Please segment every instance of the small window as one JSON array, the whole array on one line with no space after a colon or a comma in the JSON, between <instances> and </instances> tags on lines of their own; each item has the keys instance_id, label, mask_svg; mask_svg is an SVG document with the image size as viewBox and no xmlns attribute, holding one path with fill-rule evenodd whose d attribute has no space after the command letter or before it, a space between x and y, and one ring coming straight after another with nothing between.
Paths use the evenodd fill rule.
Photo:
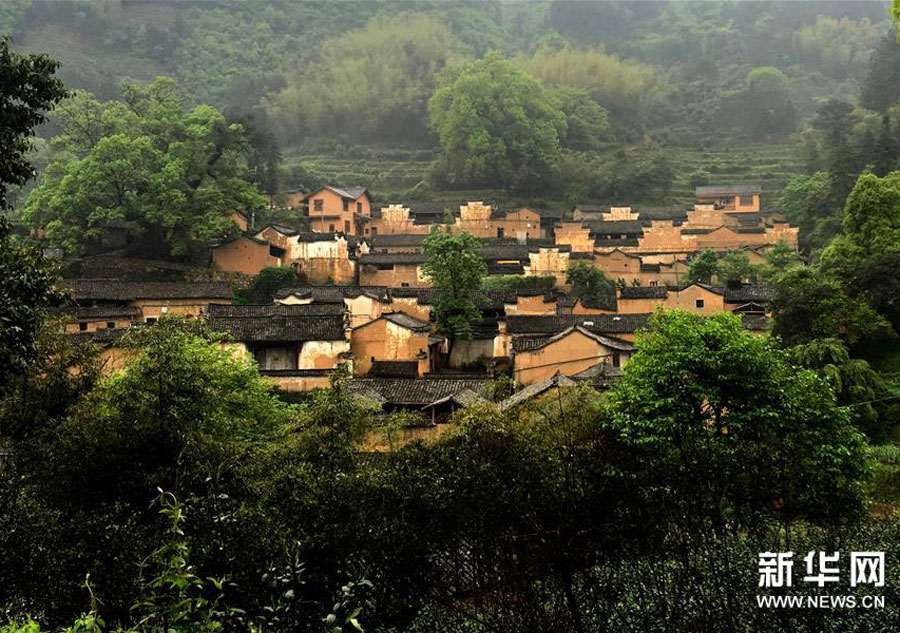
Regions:
<instances>
[{"instance_id":1,"label":"small window","mask_svg":"<svg viewBox=\"0 0 900 633\"><path fill-rule=\"evenodd\" d=\"M107 322L106 326L108 330L109 329L114 329L115 327L115 323L113 322Z\"/></svg>"},{"instance_id":2,"label":"small window","mask_svg":"<svg viewBox=\"0 0 900 633\"><path fill-rule=\"evenodd\" d=\"M402 282L401 285L401 287L408 287L411 285L407 282Z\"/></svg>"},{"instance_id":3,"label":"small window","mask_svg":"<svg viewBox=\"0 0 900 633\"><path fill-rule=\"evenodd\" d=\"M314 211L320 212L324 210L324 200L322 199L315 199L314 202Z\"/></svg>"},{"instance_id":4,"label":"small window","mask_svg":"<svg viewBox=\"0 0 900 633\"><path fill-rule=\"evenodd\" d=\"M649 284L649 286L654 287L658 286L658 281L656 280L651 280Z\"/></svg>"},{"instance_id":5,"label":"small window","mask_svg":"<svg viewBox=\"0 0 900 633\"><path fill-rule=\"evenodd\" d=\"M703 299L697 299L696 298L695 303L696 308L701 309L705 307L705 300Z\"/></svg>"},{"instance_id":6,"label":"small window","mask_svg":"<svg viewBox=\"0 0 900 633\"><path fill-rule=\"evenodd\" d=\"M351 233L350 232L350 223L349 221L345 221L344 224L344 232L347 234Z\"/></svg>"},{"instance_id":7,"label":"small window","mask_svg":"<svg viewBox=\"0 0 900 633\"><path fill-rule=\"evenodd\" d=\"M361 202L357 202L356 205L357 213L363 214L362 213L363 211L362 204Z\"/></svg>"},{"instance_id":8,"label":"small window","mask_svg":"<svg viewBox=\"0 0 900 633\"><path fill-rule=\"evenodd\" d=\"M349 211L349 202L347 199L343 199L343 211Z\"/></svg>"},{"instance_id":9,"label":"small window","mask_svg":"<svg viewBox=\"0 0 900 633\"><path fill-rule=\"evenodd\" d=\"M502 227L498 227L497 230L497 237L498 239L502 239L504 236L504 230Z\"/></svg>"},{"instance_id":10,"label":"small window","mask_svg":"<svg viewBox=\"0 0 900 633\"><path fill-rule=\"evenodd\" d=\"M369 233L369 228L365 228L364 231L364 232L367 236Z\"/></svg>"},{"instance_id":11,"label":"small window","mask_svg":"<svg viewBox=\"0 0 900 633\"><path fill-rule=\"evenodd\" d=\"M377 264L376 267L377 270L381 270L385 271L390 270L394 270L394 265L392 264Z\"/></svg>"},{"instance_id":12,"label":"small window","mask_svg":"<svg viewBox=\"0 0 900 633\"><path fill-rule=\"evenodd\" d=\"M375 357L373 356L371 357L370 358L370 362L374 363L375 361Z\"/></svg>"},{"instance_id":13,"label":"small window","mask_svg":"<svg viewBox=\"0 0 900 633\"><path fill-rule=\"evenodd\" d=\"M613 367L617 368L620 367L621 362L621 358L619 353L613 353L612 359L612 363Z\"/></svg>"},{"instance_id":14,"label":"small window","mask_svg":"<svg viewBox=\"0 0 900 633\"><path fill-rule=\"evenodd\" d=\"M149 317L145 319L145 321L146 323L151 325L156 323L157 321L157 319L152 317Z\"/></svg>"},{"instance_id":15,"label":"small window","mask_svg":"<svg viewBox=\"0 0 900 633\"><path fill-rule=\"evenodd\" d=\"M86 323L88 322L79 322L79 331L87 331L88 324Z\"/></svg>"},{"instance_id":16,"label":"small window","mask_svg":"<svg viewBox=\"0 0 900 633\"><path fill-rule=\"evenodd\" d=\"M739 195L739 206L749 206L753 204L753 195Z\"/></svg>"},{"instance_id":17,"label":"small window","mask_svg":"<svg viewBox=\"0 0 900 633\"><path fill-rule=\"evenodd\" d=\"M334 233L335 231L335 225L333 224L329 224L329 231L330 233Z\"/></svg>"},{"instance_id":18,"label":"small window","mask_svg":"<svg viewBox=\"0 0 900 633\"><path fill-rule=\"evenodd\" d=\"M373 237L377 236L377 227L372 227L371 230L371 234Z\"/></svg>"}]
</instances>

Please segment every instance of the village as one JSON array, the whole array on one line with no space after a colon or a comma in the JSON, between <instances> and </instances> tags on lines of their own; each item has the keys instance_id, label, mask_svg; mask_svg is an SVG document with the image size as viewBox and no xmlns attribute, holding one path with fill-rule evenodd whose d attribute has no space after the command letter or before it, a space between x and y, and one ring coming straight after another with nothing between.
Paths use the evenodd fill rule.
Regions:
<instances>
[{"instance_id":1,"label":"village","mask_svg":"<svg viewBox=\"0 0 900 633\"><path fill-rule=\"evenodd\" d=\"M675 308L703 315L730 312L740 315L747 330L760 334L768 331L768 303L773 290L767 285L686 282L690 262L702 252L713 251L720 257L739 251L753 264L765 262L766 251L780 242L797 251L799 230L785 221L778 211L761 208L758 185L697 187L693 208L578 205L566 212L522 207L503 210L482 202L460 203L455 209L440 203L374 205L367 190L327 186L306 195L296 194L287 202L308 216L308 231L280 225L253 226L244 213L231 216L241 233L211 249L209 275L198 281L130 281L91 273L65 282L75 301L63 311L69 319L65 328L75 339L99 345L108 372L121 368L125 360L117 341L134 325L151 324L167 314L205 318L213 330L228 336L231 346L255 359L261 374L273 380L281 393L303 392L328 386L331 373L343 362L352 367L351 389L387 410L408 409L422 412L433 423L445 421L454 410L478 398L488 382L504 374L525 390L508 398L511 405L555 386L587 382L602 391L617 379L634 351L635 336L656 309ZM453 340L437 332L431 312L439 291L422 272L424 238L434 229L471 233L479 239L488 277L523 278L542 283L476 291L475 301L482 315L469 338ZM305 285L277 289L272 304L233 305L233 285L247 283L268 267L292 267ZM576 261L597 267L616 282L615 295L580 297L567 282L567 270Z\"/></svg>"}]
</instances>

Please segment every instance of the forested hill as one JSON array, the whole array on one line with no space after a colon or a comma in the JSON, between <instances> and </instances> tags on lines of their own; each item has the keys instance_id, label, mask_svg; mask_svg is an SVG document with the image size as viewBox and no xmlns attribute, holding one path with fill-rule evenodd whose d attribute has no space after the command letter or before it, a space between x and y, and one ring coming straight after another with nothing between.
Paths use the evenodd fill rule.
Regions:
<instances>
[{"instance_id":1,"label":"forested hill","mask_svg":"<svg viewBox=\"0 0 900 633\"><path fill-rule=\"evenodd\" d=\"M281 189L310 184L314 180L354 180L382 192L408 192L426 178L439 138L429 119L428 101L446 70L495 50L537 79L563 101L569 130L587 130L585 138L570 140L569 149L586 152L601 166L634 155L634 181L664 179L667 185L649 193L652 198L681 200L696 183L751 178L773 195L802 168L792 135L803 130L825 100L836 96L881 111L900 99L900 82L884 79L896 76L900 58L885 2L726 2L416 1L315 2L259 0L3 0L0 4L0 33L10 35L14 50L44 53L63 62L60 74L69 89L86 89L102 100L118 98L122 80L150 81L158 75L172 75L194 103L210 103L232 119L250 119L277 140L283 158ZM573 184L565 198L631 196L634 192L622 183L594 190ZM582 94L604 109L609 123L599 127ZM663 170L656 153L671 148ZM454 184L438 181L436 189Z\"/></svg>"}]
</instances>

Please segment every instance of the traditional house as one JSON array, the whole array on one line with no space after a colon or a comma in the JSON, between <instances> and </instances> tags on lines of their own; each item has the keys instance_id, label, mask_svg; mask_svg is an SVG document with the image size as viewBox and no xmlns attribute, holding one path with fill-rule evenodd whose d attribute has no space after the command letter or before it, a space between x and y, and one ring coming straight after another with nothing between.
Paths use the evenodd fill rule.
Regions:
<instances>
[{"instance_id":1,"label":"traditional house","mask_svg":"<svg viewBox=\"0 0 900 633\"><path fill-rule=\"evenodd\" d=\"M721 185L699 186L695 189L695 198L700 203L714 204L720 208L732 211L747 212L758 212L760 208L760 202L761 186L754 184L733 184L731 185Z\"/></svg>"},{"instance_id":2,"label":"traditional house","mask_svg":"<svg viewBox=\"0 0 900 633\"><path fill-rule=\"evenodd\" d=\"M423 232L418 234L412 233L401 233L381 234L371 237L370 242L370 252L375 253L422 253L422 245L427 233Z\"/></svg>"},{"instance_id":3,"label":"traditional house","mask_svg":"<svg viewBox=\"0 0 900 633\"><path fill-rule=\"evenodd\" d=\"M304 305L237 305L209 305L208 317L211 328L229 335L236 342L232 344L237 350L254 357L262 374L274 379L279 388L285 391L300 391L327 386L329 373L348 357L350 350L344 306L326 304Z\"/></svg>"},{"instance_id":4,"label":"traditional house","mask_svg":"<svg viewBox=\"0 0 900 633\"><path fill-rule=\"evenodd\" d=\"M665 305L669 294L665 286L622 286L617 289L617 307L619 313L651 313L658 307Z\"/></svg>"},{"instance_id":5,"label":"traditional house","mask_svg":"<svg viewBox=\"0 0 900 633\"><path fill-rule=\"evenodd\" d=\"M403 376L419 377L431 370L431 356L429 346L437 341L430 340L431 324L414 318L404 313L384 313L377 319L353 328L351 335L351 350L355 358L354 369L356 374L362 376L369 375L374 370L383 376L385 371L398 372ZM392 377L397 377L398 373L393 373Z\"/></svg>"},{"instance_id":6,"label":"traditional house","mask_svg":"<svg viewBox=\"0 0 900 633\"><path fill-rule=\"evenodd\" d=\"M384 312L394 312L388 289L376 287L344 286L305 286L282 289L275 293L274 302L288 305L321 304L343 305L348 315L350 327L355 327L376 319Z\"/></svg>"},{"instance_id":7,"label":"traditional house","mask_svg":"<svg viewBox=\"0 0 900 633\"><path fill-rule=\"evenodd\" d=\"M71 313L77 320L77 326L67 326L67 330L84 332L98 329L102 319L106 319L106 327L122 327L126 321L152 323L164 315L198 316L204 314L209 304L232 300L232 290L228 284L219 282L202 283L182 282L133 282L117 280L91 279L72 279L63 284L72 291L76 304Z\"/></svg>"},{"instance_id":8,"label":"traditional house","mask_svg":"<svg viewBox=\"0 0 900 633\"><path fill-rule=\"evenodd\" d=\"M458 376L452 377L426 376L418 379L408 378L356 378L350 381L349 390L382 406L386 410L391 411L402 409L425 412L431 424L445 422L452 411L476 401L490 381L487 377Z\"/></svg>"},{"instance_id":9,"label":"traditional house","mask_svg":"<svg viewBox=\"0 0 900 633\"><path fill-rule=\"evenodd\" d=\"M341 232L347 235L366 235L366 228L371 219L371 202L368 192L365 188L341 188L330 186L326 186L306 196L305 201L308 207L308 214L312 230L325 233Z\"/></svg>"},{"instance_id":10,"label":"traditional house","mask_svg":"<svg viewBox=\"0 0 900 633\"><path fill-rule=\"evenodd\" d=\"M669 292L665 302L666 307L679 309L706 315L725 311L724 294L721 289L698 283L693 283L682 288Z\"/></svg>"},{"instance_id":11,"label":"traditional house","mask_svg":"<svg viewBox=\"0 0 900 633\"><path fill-rule=\"evenodd\" d=\"M266 240L250 235L242 234L234 239L212 248L212 264L214 268L224 272L239 273L250 276L256 276L263 268L281 266L286 263L286 251L270 244Z\"/></svg>"},{"instance_id":12,"label":"traditional house","mask_svg":"<svg viewBox=\"0 0 900 633\"><path fill-rule=\"evenodd\" d=\"M576 323L548 339L521 339L513 342L513 364L515 381L520 384L532 384L547 379L558 371L567 376L573 375L599 364L608 364L616 368L622 367L634 351L633 345L626 341L598 334Z\"/></svg>"},{"instance_id":13,"label":"traditional house","mask_svg":"<svg viewBox=\"0 0 900 633\"><path fill-rule=\"evenodd\" d=\"M360 256L358 262L359 268L358 283L362 286L413 287L427 287L431 283L422 275L421 267L425 260L425 256L419 253L369 253Z\"/></svg>"}]
</instances>

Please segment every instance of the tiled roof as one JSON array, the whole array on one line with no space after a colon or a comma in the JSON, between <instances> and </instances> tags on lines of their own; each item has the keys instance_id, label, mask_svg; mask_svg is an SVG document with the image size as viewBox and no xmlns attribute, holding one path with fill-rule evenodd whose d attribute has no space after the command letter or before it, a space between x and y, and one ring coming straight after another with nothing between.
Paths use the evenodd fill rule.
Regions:
<instances>
[{"instance_id":1,"label":"tiled roof","mask_svg":"<svg viewBox=\"0 0 900 633\"><path fill-rule=\"evenodd\" d=\"M230 285L223 282L205 282L201 283L185 282L133 282L117 280L93 279L70 279L63 283L73 291L77 301L128 301L140 299L231 299L232 293Z\"/></svg>"},{"instance_id":2,"label":"tiled roof","mask_svg":"<svg viewBox=\"0 0 900 633\"><path fill-rule=\"evenodd\" d=\"M643 226L639 220L616 220L614 221L589 221L584 223L586 227L590 229L591 235L623 234L638 234L643 232Z\"/></svg>"},{"instance_id":3,"label":"tiled roof","mask_svg":"<svg viewBox=\"0 0 900 633\"><path fill-rule=\"evenodd\" d=\"M402 246L421 246L427 234L379 234L371 239L373 248Z\"/></svg>"},{"instance_id":4,"label":"tiled roof","mask_svg":"<svg viewBox=\"0 0 900 633\"><path fill-rule=\"evenodd\" d=\"M359 198L362 194L367 192L367 189L360 187L352 187L342 188L326 185L325 186L309 195L312 195L323 189L329 189L344 198L355 199Z\"/></svg>"},{"instance_id":5,"label":"tiled roof","mask_svg":"<svg viewBox=\"0 0 900 633\"><path fill-rule=\"evenodd\" d=\"M280 233L286 236L292 236L298 234L298 231L294 228L276 224L268 224L261 229L256 231L255 235L258 236L269 227Z\"/></svg>"},{"instance_id":6,"label":"tiled roof","mask_svg":"<svg viewBox=\"0 0 900 633\"><path fill-rule=\"evenodd\" d=\"M344 329L345 319L343 307L330 304L286 305L277 304L265 305L235 306L213 304L209 306L208 316L211 329L229 334L236 340L242 342L276 342L333 341L345 339Z\"/></svg>"},{"instance_id":7,"label":"tiled roof","mask_svg":"<svg viewBox=\"0 0 900 633\"><path fill-rule=\"evenodd\" d=\"M431 327L429 323L415 318L401 312L395 312L393 313L387 313L382 315L382 318L397 325L416 332L430 332Z\"/></svg>"},{"instance_id":8,"label":"tiled roof","mask_svg":"<svg viewBox=\"0 0 900 633\"><path fill-rule=\"evenodd\" d=\"M650 316L649 312L641 314L618 314L539 316L512 315L507 318L507 332L511 334L543 334L552 335L560 332L573 325L577 324L592 332L606 334L632 333L644 327Z\"/></svg>"},{"instance_id":9,"label":"tiled roof","mask_svg":"<svg viewBox=\"0 0 900 633\"><path fill-rule=\"evenodd\" d=\"M681 206L668 206L666 207L648 207L638 208L634 210L638 215L639 220L645 225L649 225L650 221L655 220L682 220L687 218L687 212L685 208Z\"/></svg>"},{"instance_id":10,"label":"tiled roof","mask_svg":"<svg viewBox=\"0 0 900 633\"><path fill-rule=\"evenodd\" d=\"M538 344L530 346L530 350L537 350L554 343L577 331L595 340L604 346L622 351L634 351L634 346L630 343L614 339L600 335L579 324L574 323L559 333L549 338Z\"/></svg>"},{"instance_id":11,"label":"tiled roof","mask_svg":"<svg viewBox=\"0 0 900 633\"><path fill-rule=\"evenodd\" d=\"M415 405L424 406L467 389L479 394L490 380L486 378L451 378L425 377L420 379L388 378L362 378L350 380L349 391L357 393L374 392L379 394L387 403L397 405Z\"/></svg>"},{"instance_id":12,"label":"tiled roof","mask_svg":"<svg viewBox=\"0 0 900 633\"><path fill-rule=\"evenodd\" d=\"M610 211L610 206L608 205L580 204L576 204L573 208L573 210L577 209L583 212L590 213L606 213Z\"/></svg>"},{"instance_id":13,"label":"tiled roof","mask_svg":"<svg viewBox=\"0 0 900 633\"><path fill-rule=\"evenodd\" d=\"M77 343L84 343L89 342L98 344L102 346L108 346L112 345L120 339L128 332L129 328L109 328L105 329L99 329L93 332L81 332L70 334L71 340Z\"/></svg>"},{"instance_id":14,"label":"tiled roof","mask_svg":"<svg viewBox=\"0 0 900 633\"><path fill-rule=\"evenodd\" d=\"M314 303L340 303L345 298L355 298L361 295L366 295L379 300L387 300L387 289L383 287L371 286L300 286L280 289L274 295L276 299L283 299L290 296L295 296L299 298L311 298Z\"/></svg>"},{"instance_id":15,"label":"tiled roof","mask_svg":"<svg viewBox=\"0 0 900 633\"><path fill-rule=\"evenodd\" d=\"M417 378L418 374L418 365L417 361L374 361L369 371L369 376L385 378Z\"/></svg>"},{"instance_id":16,"label":"tiled roof","mask_svg":"<svg viewBox=\"0 0 900 633\"><path fill-rule=\"evenodd\" d=\"M66 306L55 310L56 313L71 316L79 320L90 319L97 319L121 317L126 318L135 318L139 316L140 312L136 307L125 306L116 304L110 305L86 306Z\"/></svg>"},{"instance_id":17,"label":"tiled roof","mask_svg":"<svg viewBox=\"0 0 900 633\"><path fill-rule=\"evenodd\" d=\"M625 286L620 289L620 298L625 299L665 299L668 295L668 290L662 286Z\"/></svg>"},{"instance_id":18,"label":"tiled roof","mask_svg":"<svg viewBox=\"0 0 900 633\"><path fill-rule=\"evenodd\" d=\"M503 401L499 405L501 409L508 409L528 400L535 398L553 388L560 387L570 387L575 386L576 382L558 371L550 377L544 380L530 385Z\"/></svg>"},{"instance_id":19,"label":"tiled roof","mask_svg":"<svg viewBox=\"0 0 900 633\"><path fill-rule=\"evenodd\" d=\"M764 315L747 314L743 314L742 317L744 329L758 331L766 331L769 329L770 319Z\"/></svg>"},{"instance_id":20,"label":"tiled roof","mask_svg":"<svg viewBox=\"0 0 900 633\"><path fill-rule=\"evenodd\" d=\"M734 288L728 287L724 290L725 303L740 304L751 302L768 303L774 297L774 287L766 285L748 285Z\"/></svg>"},{"instance_id":21,"label":"tiled roof","mask_svg":"<svg viewBox=\"0 0 900 633\"><path fill-rule=\"evenodd\" d=\"M477 290L473 295L476 306L483 310L502 310L505 303L516 303L516 290ZM415 297L419 304L433 305L437 300L442 290L433 287L421 288L402 287L400 288L391 288L390 292L393 297Z\"/></svg>"},{"instance_id":22,"label":"tiled roof","mask_svg":"<svg viewBox=\"0 0 900 633\"><path fill-rule=\"evenodd\" d=\"M615 311L617 308L617 298L615 294L606 294L593 297L576 297L585 308L595 309Z\"/></svg>"},{"instance_id":23,"label":"tiled roof","mask_svg":"<svg viewBox=\"0 0 900 633\"><path fill-rule=\"evenodd\" d=\"M698 235L713 233L713 229L707 228L682 228L679 232L683 235Z\"/></svg>"},{"instance_id":24,"label":"tiled roof","mask_svg":"<svg viewBox=\"0 0 900 633\"><path fill-rule=\"evenodd\" d=\"M761 234L766 232L765 227L757 226L748 226L746 227L742 226L731 229L739 233L757 233Z\"/></svg>"},{"instance_id":25,"label":"tiled roof","mask_svg":"<svg viewBox=\"0 0 900 633\"><path fill-rule=\"evenodd\" d=\"M416 253L369 253L359 257L359 263L362 265L401 264L414 265L424 263L426 259L424 254Z\"/></svg>"},{"instance_id":26,"label":"tiled roof","mask_svg":"<svg viewBox=\"0 0 900 633\"><path fill-rule=\"evenodd\" d=\"M596 247L610 247L633 246L639 246L639 241L635 238L622 238L606 239L602 238L600 239L596 239L594 245Z\"/></svg>"},{"instance_id":27,"label":"tiled roof","mask_svg":"<svg viewBox=\"0 0 900 633\"><path fill-rule=\"evenodd\" d=\"M762 190L761 186L757 184L726 184L720 185L697 186L695 190L695 196L699 198L703 197L759 194Z\"/></svg>"}]
</instances>

